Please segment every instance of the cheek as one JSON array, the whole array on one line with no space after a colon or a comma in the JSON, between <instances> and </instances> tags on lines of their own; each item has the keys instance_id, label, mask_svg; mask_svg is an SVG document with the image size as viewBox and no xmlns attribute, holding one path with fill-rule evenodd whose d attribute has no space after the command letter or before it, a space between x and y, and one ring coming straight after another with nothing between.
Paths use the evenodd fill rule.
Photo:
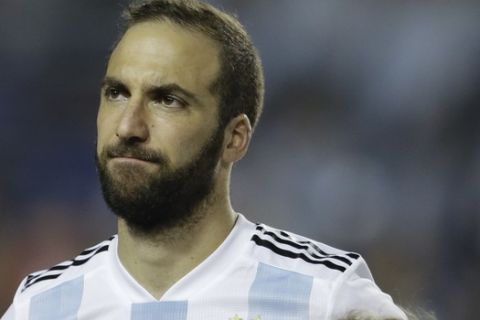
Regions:
<instances>
[{"instance_id":1,"label":"cheek","mask_svg":"<svg viewBox=\"0 0 480 320\"><path fill-rule=\"evenodd\" d=\"M190 124L189 126L186 126L187 130L184 127L171 130L168 138L164 135L162 140L166 142L165 149L169 155L171 161L179 166L189 163L198 155L202 148L208 141L212 133L212 130L208 130L206 127L197 125Z\"/></svg>"},{"instance_id":2,"label":"cheek","mask_svg":"<svg viewBox=\"0 0 480 320\"><path fill-rule=\"evenodd\" d=\"M100 154L100 152L107 143L108 145L108 139L109 141L113 129L113 134L115 133L114 130L111 119L108 118L105 113L104 108L100 107L98 112L97 119L97 153Z\"/></svg>"}]
</instances>

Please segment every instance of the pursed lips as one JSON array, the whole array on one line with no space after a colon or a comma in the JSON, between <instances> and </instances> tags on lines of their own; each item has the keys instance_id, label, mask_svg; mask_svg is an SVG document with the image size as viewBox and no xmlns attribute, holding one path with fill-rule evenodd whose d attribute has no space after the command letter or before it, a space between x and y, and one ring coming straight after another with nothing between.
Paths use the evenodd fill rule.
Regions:
<instances>
[{"instance_id":1,"label":"pursed lips","mask_svg":"<svg viewBox=\"0 0 480 320\"><path fill-rule=\"evenodd\" d=\"M111 160L125 162L132 162L132 163L136 162L151 163L155 163L146 159L132 156L126 155L117 155L115 156L111 156L110 159Z\"/></svg>"},{"instance_id":2,"label":"pursed lips","mask_svg":"<svg viewBox=\"0 0 480 320\"><path fill-rule=\"evenodd\" d=\"M138 150L138 152L125 150L107 150L106 155L107 161L112 160L130 162L139 161L149 163L158 164L162 164L162 158L153 152Z\"/></svg>"}]
</instances>

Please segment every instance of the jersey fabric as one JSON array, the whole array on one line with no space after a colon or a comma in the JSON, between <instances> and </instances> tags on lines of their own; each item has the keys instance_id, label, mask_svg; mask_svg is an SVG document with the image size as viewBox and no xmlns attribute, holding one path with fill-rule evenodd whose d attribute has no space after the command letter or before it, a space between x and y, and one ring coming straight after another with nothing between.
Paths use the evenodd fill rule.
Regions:
<instances>
[{"instance_id":1,"label":"jersey fabric","mask_svg":"<svg viewBox=\"0 0 480 320\"><path fill-rule=\"evenodd\" d=\"M405 315L393 302L390 296L384 293L377 287L363 258L358 254L345 252L300 236L263 225L251 223L244 216L239 215L234 227L226 239L208 258L177 282L158 300L137 283L122 265L117 254L118 237L116 236L84 251L77 257L46 270L30 274L21 283L10 307L1 320L58 320L63 319L144 320L162 319L169 320L279 320L340 319L352 310L367 311L373 315L388 318L407 319Z\"/></svg>"}]
</instances>

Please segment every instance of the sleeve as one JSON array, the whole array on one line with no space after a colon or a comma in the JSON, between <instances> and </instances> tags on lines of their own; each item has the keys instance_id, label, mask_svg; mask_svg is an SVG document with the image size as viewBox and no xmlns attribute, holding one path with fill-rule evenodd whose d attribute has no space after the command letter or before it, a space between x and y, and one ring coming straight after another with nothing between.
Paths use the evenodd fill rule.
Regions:
<instances>
[{"instance_id":1,"label":"sleeve","mask_svg":"<svg viewBox=\"0 0 480 320\"><path fill-rule=\"evenodd\" d=\"M23 319L25 316L25 306L24 299L21 298L22 289L24 286L28 278L24 278L21 282L17 289L17 290L13 299L13 301L9 308L6 312L0 319L1 320L14 320Z\"/></svg>"},{"instance_id":2,"label":"sleeve","mask_svg":"<svg viewBox=\"0 0 480 320\"><path fill-rule=\"evenodd\" d=\"M15 312L13 304L12 304L6 312L1 318L0 320L14 320L15 318Z\"/></svg>"},{"instance_id":3,"label":"sleeve","mask_svg":"<svg viewBox=\"0 0 480 320\"><path fill-rule=\"evenodd\" d=\"M383 319L408 320L406 315L399 307L395 305L390 295L385 293L375 284L368 267L363 258L359 258L342 276L338 278L334 285L333 291L329 303L329 315L328 319L341 319L352 312L356 313L367 314L372 317Z\"/></svg>"}]
</instances>

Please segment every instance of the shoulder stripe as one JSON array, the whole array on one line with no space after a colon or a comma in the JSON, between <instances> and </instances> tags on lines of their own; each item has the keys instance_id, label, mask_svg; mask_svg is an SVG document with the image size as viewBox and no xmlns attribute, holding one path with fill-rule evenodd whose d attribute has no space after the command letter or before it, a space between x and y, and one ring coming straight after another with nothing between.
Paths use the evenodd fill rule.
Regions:
<instances>
[{"instance_id":1,"label":"shoulder stripe","mask_svg":"<svg viewBox=\"0 0 480 320\"><path fill-rule=\"evenodd\" d=\"M110 238L95 245L86 249L79 254L78 256L84 256L88 255L93 252L94 252L99 248L104 246L105 245L110 243L115 237L115 236L116 235L110 237Z\"/></svg>"},{"instance_id":2,"label":"shoulder stripe","mask_svg":"<svg viewBox=\"0 0 480 320\"><path fill-rule=\"evenodd\" d=\"M360 256L360 255L356 253L347 253L346 255L356 260L361 257Z\"/></svg>"},{"instance_id":3,"label":"shoulder stripe","mask_svg":"<svg viewBox=\"0 0 480 320\"><path fill-rule=\"evenodd\" d=\"M55 279L59 277L62 273L57 273L59 274L54 274L42 276L38 278L36 278L36 280L29 284L26 284L23 289L22 291L26 289L32 285L38 282L45 280Z\"/></svg>"},{"instance_id":4,"label":"shoulder stripe","mask_svg":"<svg viewBox=\"0 0 480 320\"><path fill-rule=\"evenodd\" d=\"M97 245L88 249L86 249L79 254L79 256L85 255L89 255L88 254L93 252L102 244L98 244L100 245Z\"/></svg>"},{"instance_id":5,"label":"shoulder stripe","mask_svg":"<svg viewBox=\"0 0 480 320\"><path fill-rule=\"evenodd\" d=\"M299 243L306 244L310 245L311 246L316 250L324 255L332 256L333 257L334 255L326 253L319 248L316 244L311 241L299 241ZM355 253L349 252L350 253L346 253L346 255L355 260L359 258L360 256L360 255Z\"/></svg>"},{"instance_id":6,"label":"shoulder stripe","mask_svg":"<svg viewBox=\"0 0 480 320\"><path fill-rule=\"evenodd\" d=\"M88 258L80 260L74 259L69 261L69 265L58 265L51 268L42 273L31 278L27 280L22 290L22 292L31 286L41 281L46 280L54 279L60 276L63 272L65 270L72 266L77 266L85 264L87 262L94 256L98 253L108 250L109 244L99 248L95 251ZM62 271L58 273L51 273L54 271Z\"/></svg>"},{"instance_id":7,"label":"shoulder stripe","mask_svg":"<svg viewBox=\"0 0 480 320\"><path fill-rule=\"evenodd\" d=\"M78 266L83 264L87 262L95 255L102 252L107 251L109 247L109 245L105 245L97 249L92 255L87 258L81 260L76 258L72 261L71 266Z\"/></svg>"},{"instance_id":8,"label":"shoulder stripe","mask_svg":"<svg viewBox=\"0 0 480 320\"><path fill-rule=\"evenodd\" d=\"M342 266L336 264L328 260L315 260L311 259L303 253L296 253L286 250L280 248L276 246L271 242L267 240L262 239L257 235L253 235L251 239L253 241L258 245L265 247L278 254L288 258L297 259L301 259L307 262L314 264L322 264L331 269L337 270L343 272L347 269Z\"/></svg>"},{"instance_id":9,"label":"shoulder stripe","mask_svg":"<svg viewBox=\"0 0 480 320\"><path fill-rule=\"evenodd\" d=\"M352 264L352 261L347 258L338 255L328 254L322 250L315 244L309 241L303 241L295 242L289 239L288 240L280 237L276 234L274 232L265 230L262 226L258 226L256 229L262 231L262 233L271 237L277 242L293 247L293 248L306 250L312 257L317 259L328 258L334 259L350 265ZM292 238L287 233L282 231L279 233L285 237Z\"/></svg>"},{"instance_id":10,"label":"shoulder stripe","mask_svg":"<svg viewBox=\"0 0 480 320\"><path fill-rule=\"evenodd\" d=\"M346 270L347 267L352 265L353 261L361 257L355 253L345 253L341 252L332 254L324 251L319 245L312 241L304 240L305 238L296 239L287 232L268 227L262 224L257 224L256 232L252 238L250 239L258 245L265 247L278 254L286 257L296 259L298 258L310 263L318 264L322 264L328 267L342 272Z\"/></svg>"},{"instance_id":11,"label":"shoulder stripe","mask_svg":"<svg viewBox=\"0 0 480 320\"><path fill-rule=\"evenodd\" d=\"M24 291L31 286L37 283L45 280L49 280L58 278L65 270L73 266L79 266L84 264L90 260L95 255L102 252L107 251L110 245L109 242L115 237L111 237L110 239L99 244L84 251L78 256L74 259L63 262L41 272L34 273L28 276L26 281L21 291Z\"/></svg>"}]
</instances>

